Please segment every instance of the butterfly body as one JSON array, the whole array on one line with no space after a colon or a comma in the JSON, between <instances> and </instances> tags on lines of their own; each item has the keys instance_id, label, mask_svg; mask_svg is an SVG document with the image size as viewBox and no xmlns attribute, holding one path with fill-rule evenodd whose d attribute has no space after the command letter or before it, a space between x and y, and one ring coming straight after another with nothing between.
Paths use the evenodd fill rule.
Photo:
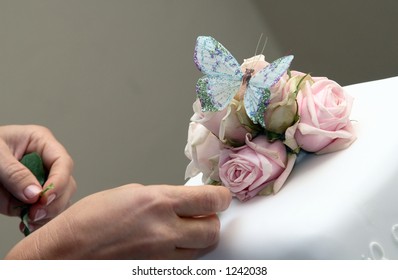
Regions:
<instances>
[{"instance_id":1,"label":"butterfly body","mask_svg":"<svg viewBox=\"0 0 398 280\"><path fill-rule=\"evenodd\" d=\"M246 67L245 72L242 77L242 81L239 89L234 98L240 101L241 100L244 98L244 94L252 76L254 72L254 69L252 68L247 68Z\"/></svg>"},{"instance_id":2,"label":"butterfly body","mask_svg":"<svg viewBox=\"0 0 398 280\"><path fill-rule=\"evenodd\" d=\"M280 58L270 64L255 74L253 68L246 68L244 74L239 63L226 48L213 38L208 36L199 36L196 43L194 55L194 61L197 67L205 76L199 79L196 86L196 91L201 103L203 111L220 111L227 107L235 96L240 100L243 99L245 108L248 115L253 122L265 126L263 115L269 100L269 88L279 81L280 77L287 71L293 58L292 55ZM236 96L239 89L242 85L246 88L242 96Z\"/></svg>"},{"instance_id":3,"label":"butterfly body","mask_svg":"<svg viewBox=\"0 0 398 280\"><path fill-rule=\"evenodd\" d=\"M254 72L254 69L252 68L246 68L245 72L242 79L242 84L247 86Z\"/></svg>"}]
</instances>

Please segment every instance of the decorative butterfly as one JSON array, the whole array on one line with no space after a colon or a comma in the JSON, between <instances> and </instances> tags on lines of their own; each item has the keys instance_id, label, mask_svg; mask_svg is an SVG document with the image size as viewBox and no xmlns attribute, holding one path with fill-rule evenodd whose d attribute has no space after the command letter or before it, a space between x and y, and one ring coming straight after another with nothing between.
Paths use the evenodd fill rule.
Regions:
<instances>
[{"instance_id":1,"label":"decorative butterfly","mask_svg":"<svg viewBox=\"0 0 398 280\"><path fill-rule=\"evenodd\" d=\"M244 94L243 100L246 111L250 119L255 123L265 127L264 118L264 112L268 104L270 95L269 88L273 86L289 68L294 56L290 55L279 58L257 73L253 75L254 69L246 69L244 74L241 70L240 64L224 46L213 38L208 36L198 36L194 53L194 61L197 67L205 76L199 79L196 86L196 91L202 107L202 111L220 111L227 107L234 97L242 84L246 84L246 90Z\"/></svg>"}]
</instances>

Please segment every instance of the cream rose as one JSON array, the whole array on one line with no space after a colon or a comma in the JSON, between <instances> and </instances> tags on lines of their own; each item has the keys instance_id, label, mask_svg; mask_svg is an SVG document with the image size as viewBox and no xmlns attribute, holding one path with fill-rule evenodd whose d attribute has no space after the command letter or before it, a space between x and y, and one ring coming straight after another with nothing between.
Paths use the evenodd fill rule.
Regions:
<instances>
[{"instance_id":1,"label":"cream rose","mask_svg":"<svg viewBox=\"0 0 398 280\"><path fill-rule=\"evenodd\" d=\"M305 78L306 74L296 71L291 71L290 76L286 73L282 76L276 84L270 88L270 101L264 114L264 118L267 131L279 134L283 134L287 128L291 126L297 119L297 106L296 99L297 89L302 79ZM247 68L254 69L253 75L264 68L269 64L263 55L259 55L245 60L241 67L243 72Z\"/></svg>"},{"instance_id":2,"label":"cream rose","mask_svg":"<svg viewBox=\"0 0 398 280\"><path fill-rule=\"evenodd\" d=\"M280 81L270 89L271 95L269 104L265 111L264 116L267 131L279 134L285 133L286 129L294 124L298 118L298 108L296 100L297 93L304 80L309 78L304 73L292 71L290 76L286 74L280 79Z\"/></svg>"},{"instance_id":3,"label":"cream rose","mask_svg":"<svg viewBox=\"0 0 398 280\"><path fill-rule=\"evenodd\" d=\"M242 97L246 89L243 84L235 94L236 96L224 110L216 112L202 112L201 104L198 98L193 105L194 114L191 119L192 122L196 122L202 124L216 136L225 144L235 147L242 146L245 142L246 133L250 133L254 137L258 132L259 126L254 124L247 115L244 106ZM257 72L265 67L270 63L265 61L263 54L247 59L246 58L241 66L241 70L244 72L248 69L254 69L253 75Z\"/></svg>"},{"instance_id":4,"label":"cream rose","mask_svg":"<svg viewBox=\"0 0 398 280\"><path fill-rule=\"evenodd\" d=\"M216 136L218 137L221 142L230 146L240 146L244 144L246 135L248 133L255 135L257 134L257 128L252 122L247 115L242 102L234 99L232 101L224 110L217 112L202 112L200 101L198 98L193 105L194 114L191 118L192 122L200 123L204 126Z\"/></svg>"},{"instance_id":5,"label":"cream rose","mask_svg":"<svg viewBox=\"0 0 398 280\"><path fill-rule=\"evenodd\" d=\"M243 64L241 65L241 69L243 73L247 70L245 69L252 69L254 70L253 75L264 68L270 64L266 61L265 60L265 56L263 55L259 55L252 57L244 60Z\"/></svg>"},{"instance_id":6,"label":"cream rose","mask_svg":"<svg viewBox=\"0 0 398 280\"><path fill-rule=\"evenodd\" d=\"M206 184L213 184L220 181L218 173L218 166L221 142L206 128L199 123L191 122L189 126L187 143L185 149L185 154L191 161L186 169L185 178L190 178L195 176L202 172L202 181Z\"/></svg>"}]
</instances>

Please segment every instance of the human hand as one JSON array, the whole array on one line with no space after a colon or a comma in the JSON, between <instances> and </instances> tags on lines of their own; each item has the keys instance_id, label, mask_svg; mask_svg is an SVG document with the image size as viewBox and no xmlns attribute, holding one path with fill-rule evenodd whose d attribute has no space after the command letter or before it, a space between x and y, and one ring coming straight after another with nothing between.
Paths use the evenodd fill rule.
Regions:
<instances>
[{"instance_id":1,"label":"human hand","mask_svg":"<svg viewBox=\"0 0 398 280\"><path fill-rule=\"evenodd\" d=\"M0 126L0 213L12 216L18 216L22 213L20 206L28 204L30 207L29 213L30 225L30 230L35 230L63 211L69 204L70 198L76 189L76 183L72 176L73 162L71 158L61 144L57 141L49 130L41 126L29 125L25 126L13 125L11 126ZM49 172L48 180L44 184L44 188L53 183L55 188L48 191L42 196L39 195L43 188L32 173L19 162L23 155L31 152L36 152L42 157L45 167ZM23 226L21 223L21 231Z\"/></svg>"},{"instance_id":2,"label":"human hand","mask_svg":"<svg viewBox=\"0 0 398 280\"><path fill-rule=\"evenodd\" d=\"M194 187L159 185L152 186L130 185L120 187L93 194L77 202L48 224L32 234L15 247L7 257L12 258L71 259L189 259L194 258L218 242L220 225L216 213L224 210L228 207L231 200L230 192L226 188L219 186L202 186ZM40 248L40 252L26 249L29 244L33 244L34 248ZM24 252L22 256L17 252Z\"/></svg>"}]
</instances>

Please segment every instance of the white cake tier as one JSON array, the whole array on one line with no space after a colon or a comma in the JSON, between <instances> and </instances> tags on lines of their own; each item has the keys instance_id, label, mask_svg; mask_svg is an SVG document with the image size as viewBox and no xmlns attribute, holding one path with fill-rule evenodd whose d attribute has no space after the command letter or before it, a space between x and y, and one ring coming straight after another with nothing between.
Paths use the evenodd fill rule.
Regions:
<instances>
[{"instance_id":1,"label":"white cake tier","mask_svg":"<svg viewBox=\"0 0 398 280\"><path fill-rule=\"evenodd\" d=\"M221 222L221 238L217 247L202 258L207 259L384 259L398 259L398 161L397 157L398 139L397 125L398 113L398 77L353 85L345 87L348 93L355 97L351 118L354 122L358 138L351 147L343 151L320 156L306 155L300 158L284 187L277 195L266 197L257 197L243 204L235 199L227 210L219 215ZM188 181L186 185L200 185L202 179L198 176Z\"/></svg>"}]
</instances>

